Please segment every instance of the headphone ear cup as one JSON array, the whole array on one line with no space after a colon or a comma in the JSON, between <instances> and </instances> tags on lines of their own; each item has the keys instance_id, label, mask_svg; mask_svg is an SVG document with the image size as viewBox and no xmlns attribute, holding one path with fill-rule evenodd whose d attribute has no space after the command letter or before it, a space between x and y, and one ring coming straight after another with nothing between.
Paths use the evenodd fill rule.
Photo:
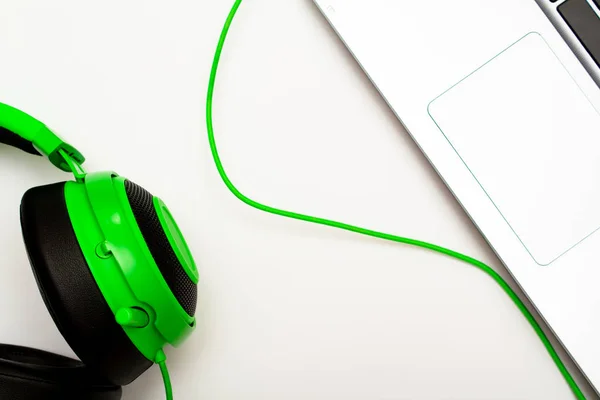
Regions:
<instances>
[{"instance_id":1,"label":"headphone ear cup","mask_svg":"<svg viewBox=\"0 0 600 400\"><path fill-rule=\"evenodd\" d=\"M120 400L122 396L122 388L111 384L100 378L79 361L43 351L14 345L0 345L0 399L21 400L58 399Z\"/></svg>"},{"instance_id":2,"label":"headphone ear cup","mask_svg":"<svg viewBox=\"0 0 600 400\"><path fill-rule=\"evenodd\" d=\"M103 296L90 270L73 229L65 199L65 182L30 189L24 194L21 204L21 223L23 236L29 258L40 292L53 319L64 338L83 363L95 370L113 384L121 386L131 382L152 366L152 362L143 356L130 340L115 319L114 315Z\"/></svg>"}]
</instances>

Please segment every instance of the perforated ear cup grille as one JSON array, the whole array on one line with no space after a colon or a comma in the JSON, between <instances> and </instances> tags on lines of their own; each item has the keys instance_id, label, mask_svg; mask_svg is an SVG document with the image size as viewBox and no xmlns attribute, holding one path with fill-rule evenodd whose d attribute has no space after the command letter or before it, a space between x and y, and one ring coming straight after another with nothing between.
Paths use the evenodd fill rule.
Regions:
<instances>
[{"instance_id":1,"label":"perforated ear cup grille","mask_svg":"<svg viewBox=\"0 0 600 400\"><path fill-rule=\"evenodd\" d=\"M126 193L136 221L151 253L167 284L184 310L191 316L195 315L197 303L197 287L188 276L171 246L159 220L153 202L153 195L138 185L126 179L125 184Z\"/></svg>"}]
</instances>

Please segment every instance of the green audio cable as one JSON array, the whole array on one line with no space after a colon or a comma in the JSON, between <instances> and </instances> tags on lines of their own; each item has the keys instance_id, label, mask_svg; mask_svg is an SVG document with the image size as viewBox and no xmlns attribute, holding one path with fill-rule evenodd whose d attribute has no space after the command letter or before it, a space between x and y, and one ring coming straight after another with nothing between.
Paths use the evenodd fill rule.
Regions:
<instances>
[{"instance_id":1,"label":"green audio cable","mask_svg":"<svg viewBox=\"0 0 600 400\"><path fill-rule=\"evenodd\" d=\"M173 394L172 385L168 369L166 362L166 356L163 350L160 350L157 355L155 361L159 366L161 373L165 389L166 396L166 400L173 400Z\"/></svg>"},{"instance_id":2,"label":"green audio cable","mask_svg":"<svg viewBox=\"0 0 600 400\"><path fill-rule=\"evenodd\" d=\"M443 247L421 241L363 228L344 223L284 210L263 204L248 197L239 191L229 178L223 166L217 149L214 132L212 113L214 90L220 59L229 29L243 0L236 0L224 24L214 56L208 88L206 107L206 118L208 138L215 165L222 180L231 193L244 203L256 209L275 215L322 225L399 243L419 247L443 254L463 261L481 270L494 280L506 293L512 300L529 322L539 337L577 399L585 399L584 395L560 358L540 326L521 300L500 275L486 264L473 258Z\"/></svg>"},{"instance_id":3,"label":"green audio cable","mask_svg":"<svg viewBox=\"0 0 600 400\"><path fill-rule=\"evenodd\" d=\"M165 363L164 361L159 363L160 370L162 375L165 388L166 396L166 400L173 400L173 395L172 386L166 362Z\"/></svg>"}]
</instances>

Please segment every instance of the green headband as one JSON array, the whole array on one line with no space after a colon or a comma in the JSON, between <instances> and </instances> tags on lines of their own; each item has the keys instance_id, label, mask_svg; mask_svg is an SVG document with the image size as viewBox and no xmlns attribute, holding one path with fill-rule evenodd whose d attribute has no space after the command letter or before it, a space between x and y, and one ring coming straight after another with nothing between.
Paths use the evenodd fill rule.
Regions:
<instances>
[{"instance_id":1,"label":"green headband","mask_svg":"<svg viewBox=\"0 0 600 400\"><path fill-rule=\"evenodd\" d=\"M0 143L8 144L34 154L36 152L47 157L53 165L66 172L71 172L73 168L65 158L64 154L68 155L72 160L79 164L85 163L85 157L75 148L64 141L43 123L24 112L0 102Z\"/></svg>"}]
</instances>

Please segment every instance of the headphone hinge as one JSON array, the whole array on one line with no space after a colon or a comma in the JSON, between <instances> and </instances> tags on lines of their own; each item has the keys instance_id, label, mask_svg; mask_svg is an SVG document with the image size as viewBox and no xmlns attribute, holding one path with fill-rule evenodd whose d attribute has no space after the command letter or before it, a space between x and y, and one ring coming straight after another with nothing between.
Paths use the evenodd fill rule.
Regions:
<instances>
[{"instance_id":1,"label":"headphone hinge","mask_svg":"<svg viewBox=\"0 0 600 400\"><path fill-rule=\"evenodd\" d=\"M63 149L59 149L58 152L68 167L68 168L73 174L77 182L83 182L86 176L86 172L81 164L73 157Z\"/></svg>"}]
</instances>

